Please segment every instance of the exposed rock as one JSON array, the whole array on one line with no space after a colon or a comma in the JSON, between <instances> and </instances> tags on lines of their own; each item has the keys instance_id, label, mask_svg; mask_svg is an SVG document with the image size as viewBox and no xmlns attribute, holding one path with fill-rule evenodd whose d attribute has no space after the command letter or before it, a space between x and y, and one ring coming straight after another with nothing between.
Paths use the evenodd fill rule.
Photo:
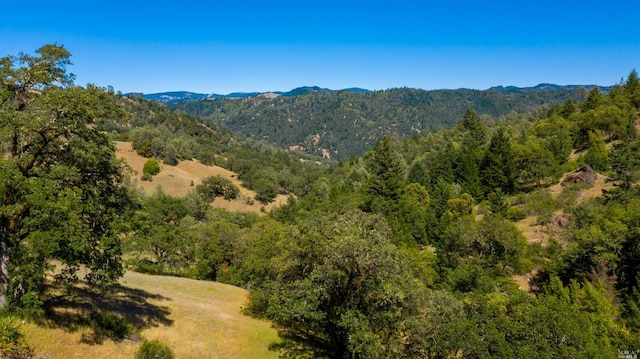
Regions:
<instances>
[{"instance_id":1,"label":"exposed rock","mask_svg":"<svg viewBox=\"0 0 640 359\"><path fill-rule=\"evenodd\" d=\"M563 213L558 215L553 219L553 224L559 228L564 229L568 228L569 220L569 215Z\"/></svg>"},{"instance_id":2,"label":"exposed rock","mask_svg":"<svg viewBox=\"0 0 640 359\"><path fill-rule=\"evenodd\" d=\"M591 166L587 164L587 165L577 170L570 174L562 181L561 185L565 186L573 184L589 184L593 185L595 182L595 172Z\"/></svg>"}]
</instances>

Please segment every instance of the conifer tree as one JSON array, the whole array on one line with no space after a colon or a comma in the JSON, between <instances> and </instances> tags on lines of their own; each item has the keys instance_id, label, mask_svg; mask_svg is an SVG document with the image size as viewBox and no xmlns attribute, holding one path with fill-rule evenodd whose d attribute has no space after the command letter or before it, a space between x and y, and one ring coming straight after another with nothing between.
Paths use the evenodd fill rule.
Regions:
<instances>
[{"instance_id":1,"label":"conifer tree","mask_svg":"<svg viewBox=\"0 0 640 359\"><path fill-rule=\"evenodd\" d=\"M635 69L632 70L623 86L623 91L631 103L635 108L640 110L640 79Z\"/></svg>"},{"instance_id":2,"label":"conifer tree","mask_svg":"<svg viewBox=\"0 0 640 359\"><path fill-rule=\"evenodd\" d=\"M369 198L368 200L372 211L380 211L384 213L392 206L396 204L401 195L405 185L406 165L400 154L393 149L391 138L385 136L373 149L366 161L366 165L369 175L367 183L367 193Z\"/></svg>"},{"instance_id":3,"label":"conifer tree","mask_svg":"<svg viewBox=\"0 0 640 359\"><path fill-rule=\"evenodd\" d=\"M506 193L512 193L515 189L515 182L516 174L514 160L514 155L511 144L511 140L507 132L504 128L499 128L492 136L484 157L482 161L480 170L482 183L486 194L493 192L499 188Z\"/></svg>"}]
</instances>

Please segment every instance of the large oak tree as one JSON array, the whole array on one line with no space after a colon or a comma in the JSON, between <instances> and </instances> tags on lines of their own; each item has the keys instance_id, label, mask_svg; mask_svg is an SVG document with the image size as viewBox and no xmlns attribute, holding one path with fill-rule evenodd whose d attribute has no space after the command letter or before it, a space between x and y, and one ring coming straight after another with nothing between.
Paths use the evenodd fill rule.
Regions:
<instances>
[{"instance_id":1,"label":"large oak tree","mask_svg":"<svg viewBox=\"0 0 640 359\"><path fill-rule=\"evenodd\" d=\"M113 119L125 113L116 103L113 94L91 85L84 88L73 85L73 75L67 72L70 54L63 46L45 45L37 50L35 55L22 54L0 58L0 308L7 308L9 302L18 306L38 305L45 278L53 263L59 263L62 269L57 278L76 280L79 268L86 268L86 279L90 284L104 285L114 282L122 273L120 244L114 224L131 202L127 190L123 185L124 176L123 165L115 158L113 146L105 135L95 130L93 124L98 120Z\"/></svg>"}]
</instances>

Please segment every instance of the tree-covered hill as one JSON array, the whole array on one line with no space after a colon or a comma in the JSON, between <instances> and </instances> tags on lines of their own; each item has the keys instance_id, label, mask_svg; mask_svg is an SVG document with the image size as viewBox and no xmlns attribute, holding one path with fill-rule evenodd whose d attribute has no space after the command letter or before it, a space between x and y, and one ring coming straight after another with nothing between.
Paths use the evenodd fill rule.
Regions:
<instances>
[{"instance_id":1,"label":"tree-covered hill","mask_svg":"<svg viewBox=\"0 0 640 359\"><path fill-rule=\"evenodd\" d=\"M605 95L596 86L578 104L572 100L531 113L509 115L497 120L461 105L460 125L407 138L385 136L362 156L324 167L254 140L240 140L218 125L205 126L196 116L168 111L163 104L118 96L95 86L77 87L66 72L69 54L62 46L46 45L32 55L0 57L0 198L0 357L34 357L8 313L40 320L41 326L88 332L87 339L99 346L99 339L123 341L153 324L127 312L125 317L82 301L88 298L119 293L103 291L124 274L123 264L134 270L219 281L249 289L245 312L271 321L283 339L269 346L286 357L341 358L613 358L635 354L640 346L640 138L640 78L635 70ZM238 191L222 178L212 178L184 197L173 197L161 191L142 198L126 186L125 168L116 158L108 136L129 140L140 154L168 163L192 157L229 166L266 195L279 190L296 192L284 205L263 216L213 208L206 201L216 196L233 197ZM176 321L174 327L182 327L179 305L193 298L191 281L179 281L185 285L169 304L161 288L127 293L152 300L136 301L139 308ZM582 191L594 189L590 183L570 184L553 193L562 175L587 165L611 184L596 196L582 196ZM409 113L402 99L429 101L413 89L380 92L387 102L374 101L382 112L422 118L417 106ZM312 115L334 103L339 113L348 113L349 108L370 109L350 94L338 93L342 103L324 95L297 96L292 103L305 102ZM526 219L546 228L547 238L539 242L522 234L521 225ZM76 312L55 310L74 305L84 308ZM172 341L180 350L185 352L185 342ZM218 305L212 300L198 306L203 308ZM516 279L529 278L524 289ZM263 99L260 106L274 103Z\"/></svg>"},{"instance_id":2,"label":"tree-covered hill","mask_svg":"<svg viewBox=\"0 0 640 359\"><path fill-rule=\"evenodd\" d=\"M313 180L318 174L326 170L326 166L321 163L321 158L299 152L289 152L264 142L237 136L223 126L213 123L207 125L197 116L184 113L176 113L168 109L165 104L147 100L139 96L130 97L116 96L118 102L126 112L126 116L96 121L97 129L110 135L110 139L131 142L133 148L139 155L149 158L154 158L168 165L172 166L183 160L196 159L205 164L214 164L234 172L246 187L258 193L258 200L262 202L270 202L279 194L292 194L301 195L308 191Z\"/></svg>"},{"instance_id":3,"label":"tree-covered hill","mask_svg":"<svg viewBox=\"0 0 640 359\"><path fill-rule=\"evenodd\" d=\"M569 99L580 101L587 97L587 89L580 88L528 91L517 93L494 90L483 91L466 89L429 91L406 88L398 88L383 91L369 92L314 92L292 97L265 98L261 97L238 100L222 99L209 99L197 101L185 101L168 105L173 109L200 116L210 123L221 124L239 134L289 149L302 149L308 153L336 159L343 159L361 155L386 135L396 138L408 138L416 134L423 134L427 131L451 127L461 120L466 109L471 108L478 113L498 118L513 112L524 113L547 106L560 104Z\"/></svg>"}]
</instances>

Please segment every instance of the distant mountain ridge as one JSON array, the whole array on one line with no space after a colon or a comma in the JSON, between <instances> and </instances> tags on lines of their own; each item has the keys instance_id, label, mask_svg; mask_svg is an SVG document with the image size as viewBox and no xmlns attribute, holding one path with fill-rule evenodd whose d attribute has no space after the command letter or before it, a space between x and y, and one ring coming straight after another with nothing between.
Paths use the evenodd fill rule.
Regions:
<instances>
[{"instance_id":1,"label":"distant mountain ridge","mask_svg":"<svg viewBox=\"0 0 640 359\"><path fill-rule=\"evenodd\" d=\"M495 91L503 93L521 94L542 91L574 90L576 90L580 88L584 88L589 91L595 87L598 86L601 91L606 92L610 90L611 86L587 85L559 85L547 83L542 83L532 87L500 86L491 87L487 91Z\"/></svg>"},{"instance_id":2,"label":"distant mountain ridge","mask_svg":"<svg viewBox=\"0 0 640 359\"><path fill-rule=\"evenodd\" d=\"M297 89L275 98L264 95L245 99L240 101L226 98L178 101L168 104L169 109L182 111L203 118L205 122L220 125L240 135L291 150L299 150L317 156L340 160L360 156L386 135L396 138L406 138L429 131L452 127L462 119L466 110L471 108L481 115L488 115L496 119L513 113L522 114L542 108L563 104L569 99L578 102L585 101L589 91L584 87L560 89L554 85L543 84L533 88L523 89L499 87L489 90L458 89L454 90L423 90L408 88L398 88L381 91L355 92L335 92L312 87Z\"/></svg>"},{"instance_id":3,"label":"distant mountain ridge","mask_svg":"<svg viewBox=\"0 0 640 359\"><path fill-rule=\"evenodd\" d=\"M149 94L137 93L128 93L124 96L141 96L148 100L166 103L172 103L191 100L214 99L242 99L262 96L267 97L273 97L282 96L287 97L303 95L314 93L333 93L346 91L347 92L361 93L370 92L369 90L355 87L338 90L333 90L316 86L302 86L287 92L278 91L268 92L238 92L230 93L225 95L221 94L209 94L197 93L186 91L175 91Z\"/></svg>"},{"instance_id":4,"label":"distant mountain ridge","mask_svg":"<svg viewBox=\"0 0 640 359\"><path fill-rule=\"evenodd\" d=\"M305 95L312 93L334 93L341 92L364 93L372 91L362 88L355 87L336 90L314 86L303 86L291 90L287 92L278 91L266 92L237 92L226 94L213 94L196 93L188 91L174 91L148 94L138 93L128 93L124 96L141 96L148 100L166 103L173 103L192 100L213 99L242 99L260 97L276 97L280 96L287 97ZM575 90L580 88L584 88L589 91L596 86L597 86L604 92L608 92L611 86L588 85L559 85L547 83L542 83L532 87L502 86L494 86L484 91L494 91L507 94L523 94L542 91Z\"/></svg>"}]
</instances>

